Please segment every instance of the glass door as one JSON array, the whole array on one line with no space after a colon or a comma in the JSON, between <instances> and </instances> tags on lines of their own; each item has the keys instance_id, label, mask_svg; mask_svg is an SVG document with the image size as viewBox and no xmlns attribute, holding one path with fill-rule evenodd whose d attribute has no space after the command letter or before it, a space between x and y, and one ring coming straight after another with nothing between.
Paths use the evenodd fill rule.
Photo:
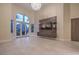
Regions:
<instances>
[{"instance_id":1,"label":"glass door","mask_svg":"<svg viewBox=\"0 0 79 59\"><path fill-rule=\"evenodd\" d=\"M26 24L26 36L28 34L29 30L29 24Z\"/></svg>"},{"instance_id":2,"label":"glass door","mask_svg":"<svg viewBox=\"0 0 79 59\"><path fill-rule=\"evenodd\" d=\"M29 18L28 17L18 13L17 15L16 13L16 36L26 36L29 31Z\"/></svg>"},{"instance_id":3,"label":"glass door","mask_svg":"<svg viewBox=\"0 0 79 59\"><path fill-rule=\"evenodd\" d=\"M20 36L21 35L20 30L21 32L21 24L17 22L16 25L16 36Z\"/></svg>"},{"instance_id":4,"label":"glass door","mask_svg":"<svg viewBox=\"0 0 79 59\"><path fill-rule=\"evenodd\" d=\"M23 22L22 27L22 35L25 35L25 24Z\"/></svg>"},{"instance_id":5,"label":"glass door","mask_svg":"<svg viewBox=\"0 0 79 59\"><path fill-rule=\"evenodd\" d=\"M25 26L25 30L26 36L28 34L29 30L29 18L26 16L24 16L24 20Z\"/></svg>"}]
</instances>

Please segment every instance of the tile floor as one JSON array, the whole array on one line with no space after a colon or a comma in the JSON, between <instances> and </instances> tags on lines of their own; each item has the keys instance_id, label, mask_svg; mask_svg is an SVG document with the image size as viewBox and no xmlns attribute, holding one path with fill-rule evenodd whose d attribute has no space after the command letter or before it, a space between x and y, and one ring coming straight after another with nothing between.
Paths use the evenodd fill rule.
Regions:
<instances>
[{"instance_id":1,"label":"tile floor","mask_svg":"<svg viewBox=\"0 0 79 59\"><path fill-rule=\"evenodd\" d=\"M12 41L4 43L0 43L0 55L72 55L79 54L79 42L75 42L73 41L69 42L57 41L59 40L45 38L39 37L28 37L24 38L18 38Z\"/></svg>"}]
</instances>

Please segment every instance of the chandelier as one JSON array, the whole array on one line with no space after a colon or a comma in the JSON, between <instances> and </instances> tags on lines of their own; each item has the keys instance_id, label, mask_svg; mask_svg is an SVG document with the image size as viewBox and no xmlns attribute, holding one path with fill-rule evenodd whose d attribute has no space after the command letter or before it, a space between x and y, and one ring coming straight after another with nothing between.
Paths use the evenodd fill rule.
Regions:
<instances>
[{"instance_id":1,"label":"chandelier","mask_svg":"<svg viewBox=\"0 0 79 59\"><path fill-rule=\"evenodd\" d=\"M41 3L31 3L31 6L34 11L36 11L40 10L41 6Z\"/></svg>"}]
</instances>

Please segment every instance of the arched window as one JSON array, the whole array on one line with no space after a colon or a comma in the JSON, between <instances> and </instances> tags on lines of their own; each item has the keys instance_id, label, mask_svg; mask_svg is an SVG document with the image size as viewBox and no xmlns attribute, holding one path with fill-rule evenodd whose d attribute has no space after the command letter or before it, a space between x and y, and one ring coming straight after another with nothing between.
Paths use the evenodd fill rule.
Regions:
<instances>
[{"instance_id":1,"label":"arched window","mask_svg":"<svg viewBox=\"0 0 79 59\"><path fill-rule=\"evenodd\" d=\"M24 22L23 21L23 15L18 13L17 15L16 13L16 21Z\"/></svg>"}]
</instances>

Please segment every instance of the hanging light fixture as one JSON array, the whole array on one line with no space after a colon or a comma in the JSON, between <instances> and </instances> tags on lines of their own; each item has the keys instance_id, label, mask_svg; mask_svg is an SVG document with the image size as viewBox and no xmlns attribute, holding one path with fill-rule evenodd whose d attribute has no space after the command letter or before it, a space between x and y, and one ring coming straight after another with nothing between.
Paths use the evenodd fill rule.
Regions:
<instances>
[{"instance_id":1,"label":"hanging light fixture","mask_svg":"<svg viewBox=\"0 0 79 59\"><path fill-rule=\"evenodd\" d=\"M40 10L41 6L41 3L31 3L31 6L34 11L36 11Z\"/></svg>"}]
</instances>

